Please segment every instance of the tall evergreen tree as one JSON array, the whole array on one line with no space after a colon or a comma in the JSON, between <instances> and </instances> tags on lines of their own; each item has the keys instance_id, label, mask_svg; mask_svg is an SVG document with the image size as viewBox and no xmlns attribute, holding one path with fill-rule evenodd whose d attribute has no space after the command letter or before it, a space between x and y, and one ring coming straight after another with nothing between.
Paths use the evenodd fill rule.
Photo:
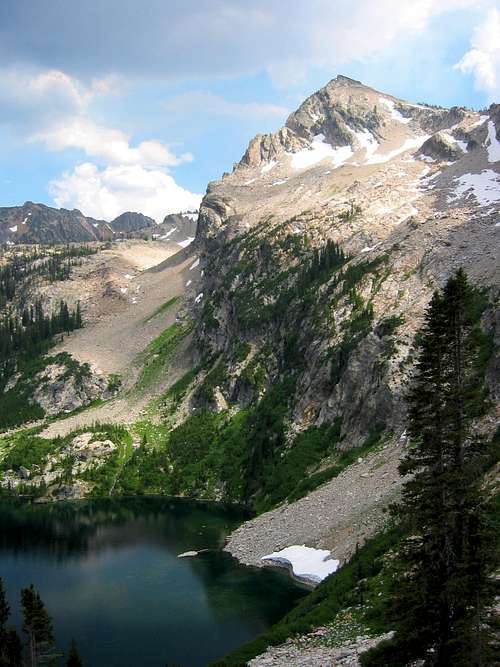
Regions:
<instances>
[{"instance_id":1,"label":"tall evergreen tree","mask_svg":"<svg viewBox=\"0 0 500 667\"><path fill-rule=\"evenodd\" d=\"M2 577L0 580L0 667L21 667L21 643L19 637L14 629L7 626L10 613L10 608L8 603L3 585Z\"/></svg>"},{"instance_id":2,"label":"tall evergreen tree","mask_svg":"<svg viewBox=\"0 0 500 667\"><path fill-rule=\"evenodd\" d=\"M68 656L68 659L66 663L66 667L83 667L78 651L76 643L74 639L71 642L70 648Z\"/></svg>"},{"instance_id":3,"label":"tall evergreen tree","mask_svg":"<svg viewBox=\"0 0 500 667\"><path fill-rule=\"evenodd\" d=\"M22 630L26 633L28 642L29 665L32 667L37 667L42 664L50 664L57 657L54 652L54 637L51 619L39 594L31 584L28 588L22 589L21 594L21 601L23 616L23 623Z\"/></svg>"},{"instance_id":4,"label":"tall evergreen tree","mask_svg":"<svg viewBox=\"0 0 500 667\"><path fill-rule=\"evenodd\" d=\"M484 444L472 431L472 422L484 409L481 374L479 365L481 336L479 297L460 269L447 283L443 291L435 293L427 311L419 343L419 357L409 395L409 451L400 466L401 475L412 475L404 484L402 498L396 514L411 525L411 536L403 543L395 560L389 615L396 628L395 640L369 653L363 661L365 665L403 665L415 658L425 658L425 664L443 667L481 667L491 664L486 633L486 611L493 595L491 576L495 566L494 536L486 510L487 500L481 492Z\"/></svg>"}]
</instances>

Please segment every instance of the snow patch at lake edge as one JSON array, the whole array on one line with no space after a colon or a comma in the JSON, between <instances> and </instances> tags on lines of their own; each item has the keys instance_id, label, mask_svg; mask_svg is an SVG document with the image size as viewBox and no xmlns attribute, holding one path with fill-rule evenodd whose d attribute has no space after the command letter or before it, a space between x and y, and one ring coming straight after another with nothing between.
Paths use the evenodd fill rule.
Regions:
<instances>
[{"instance_id":1,"label":"snow patch at lake edge","mask_svg":"<svg viewBox=\"0 0 500 667\"><path fill-rule=\"evenodd\" d=\"M270 564L275 564L289 569L294 578L304 583L315 586L339 568L340 561L331 559L331 551L312 548L304 545L294 545L262 557L261 560Z\"/></svg>"}]
</instances>

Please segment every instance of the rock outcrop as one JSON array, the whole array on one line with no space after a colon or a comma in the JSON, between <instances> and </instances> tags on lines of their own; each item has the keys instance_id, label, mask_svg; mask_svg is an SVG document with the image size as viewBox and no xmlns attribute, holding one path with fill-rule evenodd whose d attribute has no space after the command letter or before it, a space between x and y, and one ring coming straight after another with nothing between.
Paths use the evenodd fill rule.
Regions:
<instances>
[{"instance_id":1,"label":"rock outcrop","mask_svg":"<svg viewBox=\"0 0 500 667\"><path fill-rule=\"evenodd\" d=\"M63 364L52 363L34 377L34 383L35 388L32 400L40 405L46 415L51 416L68 413L85 406L99 398L106 398L110 393L108 389L108 380L96 369L86 364L82 365L74 364L74 368L69 368Z\"/></svg>"}]
</instances>

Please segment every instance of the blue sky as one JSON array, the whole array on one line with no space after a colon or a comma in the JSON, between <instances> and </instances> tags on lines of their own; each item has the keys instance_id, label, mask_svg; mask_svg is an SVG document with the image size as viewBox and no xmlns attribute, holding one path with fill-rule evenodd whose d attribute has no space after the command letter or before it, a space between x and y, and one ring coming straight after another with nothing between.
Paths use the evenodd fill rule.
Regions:
<instances>
[{"instance_id":1,"label":"blue sky","mask_svg":"<svg viewBox=\"0 0 500 667\"><path fill-rule=\"evenodd\" d=\"M15 205L31 200L81 210L88 215L109 220L125 210L139 210L160 220L168 212L196 207L208 181L218 178L240 158L253 135L277 130L302 100L340 72L400 98L448 106L465 105L480 109L500 99L500 4L499 0L301 0L286 4L279 0L111 0L1 0L0 17L0 206Z\"/></svg>"}]
</instances>

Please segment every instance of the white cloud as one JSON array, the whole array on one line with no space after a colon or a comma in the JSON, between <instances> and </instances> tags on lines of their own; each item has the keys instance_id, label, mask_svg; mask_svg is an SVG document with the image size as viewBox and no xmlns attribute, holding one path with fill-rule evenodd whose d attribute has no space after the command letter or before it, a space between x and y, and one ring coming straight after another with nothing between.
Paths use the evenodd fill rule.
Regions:
<instances>
[{"instance_id":1,"label":"white cloud","mask_svg":"<svg viewBox=\"0 0 500 667\"><path fill-rule=\"evenodd\" d=\"M164 143L154 139L144 141L135 146L131 146L130 137L121 130L99 125L91 119L90 103L97 98L118 93L125 83L119 76L109 76L92 80L88 86L83 85L80 81L60 70L29 70L24 67L0 68L0 122L8 126L27 142L43 142L49 150L58 151L69 149L78 149L104 164L123 165L141 165L147 167L171 167L193 159L189 152L177 157Z\"/></svg>"},{"instance_id":2,"label":"white cloud","mask_svg":"<svg viewBox=\"0 0 500 667\"><path fill-rule=\"evenodd\" d=\"M17 126L26 131L35 123L42 125L68 115L83 113L87 105L90 93L78 81L59 70L34 71L22 68L11 67L9 68L0 68L0 123Z\"/></svg>"},{"instance_id":3,"label":"white cloud","mask_svg":"<svg viewBox=\"0 0 500 667\"><path fill-rule=\"evenodd\" d=\"M121 165L141 165L147 167L171 167L193 159L191 154L186 153L177 158L166 145L157 140L149 140L141 142L135 147L130 146L130 138L120 130L111 128L101 127L86 117L75 117L48 128L31 136L29 141L42 141L50 150L57 151L74 148L83 150L88 156L100 159L106 164Z\"/></svg>"},{"instance_id":4,"label":"white cloud","mask_svg":"<svg viewBox=\"0 0 500 667\"><path fill-rule=\"evenodd\" d=\"M284 107L278 105L272 104L253 102L242 103L227 100L223 97L210 92L200 91L189 91L172 97L164 102L163 107L169 111L177 113L188 113L191 111L198 111L203 114L210 114L235 117L245 119L256 119L268 117L284 117L290 112Z\"/></svg>"},{"instance_id":5,"label":"white cloud","mask_svg":"<svg viewBox=\"0 0 500 667\"><path fill-rule=\"evenodd\" d=\"M500 13L498 9L492 8L488 12L484 21L475 28L471 40L471 48L454 67L464 73L473 75L476 88L487 93L491 102L498 101L500 94Z\"/></svg>"},{"instance_id":6,"label":"white cloud","mask_svg":"<svg viewBox=\"0 0 500 667\"><path fill-rule=\"evenodd\" d=\"M68 208L78 208L86 215L100 219L110 220L126 211L137 211L149 216L160 222L167 213L197 209L201 200L201 195L193 193L179 186L169 174L157 169L147 169L139 165L109 166L103 169L89 162L76 166L73 171L64 173L61 177L50 183L49 190L57 206Z\"/></svg>"}]
</instances>

